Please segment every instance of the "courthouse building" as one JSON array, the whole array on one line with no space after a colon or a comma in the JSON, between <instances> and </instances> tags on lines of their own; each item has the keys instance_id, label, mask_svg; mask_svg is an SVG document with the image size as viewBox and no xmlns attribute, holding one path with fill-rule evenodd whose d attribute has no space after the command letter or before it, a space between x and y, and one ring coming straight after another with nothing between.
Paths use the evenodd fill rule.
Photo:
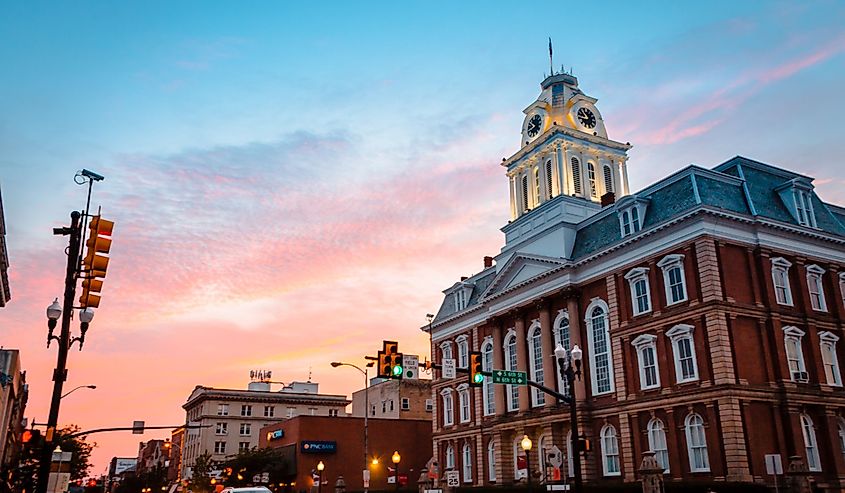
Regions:
<instances>
[{"instance_id":1,"label":"courthouse building","mask_svg":"<svg viewBox=\"0 0 845 493\"><path fill-rule=\"evenodd\" d=\"M509 180L511 220L502 228L506 242L497 257L484 259L483 270L446 288L443 303L429 326L433 361L452 358L465 367L469 350L481 351L486 369L523 370L534 380L565 392L553 355L556 344L584 350L583 378L576 383L579 432L591 440L593 450L580 459L587 483L635 482L644 451L654 451L668 481L720 481L767 482L765 455L780 454L785 470L791 456L799 456L819 489L837 490L845 485L845 395L840 368L845 296L845 208L824 202L814 191L813 178L739 156L710 169L690 165L638 192L628 190L628 144L609 140L595 99L582 93L574 76L564 73L545 78L539 98L526 109L519 150L501 163ZM444 470L458 470L463 485L510 485L527 474L519 443L524 434L533 439L530 468L546 472L547 451L555 445L565 452L564 476L572 474L567 405L527 387L496 385L487 380L481 388L467 388L465 374L452 381L435 372L434 454ZM778 163L792 168L804 163Z\"/></svg>"}]
</instances>

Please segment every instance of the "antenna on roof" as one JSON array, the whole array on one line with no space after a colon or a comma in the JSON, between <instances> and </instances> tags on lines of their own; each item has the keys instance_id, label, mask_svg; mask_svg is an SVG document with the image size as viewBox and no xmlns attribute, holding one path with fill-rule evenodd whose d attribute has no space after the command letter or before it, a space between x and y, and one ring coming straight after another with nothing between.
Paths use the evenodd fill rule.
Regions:
<instances>
[{"instance_id":1,"label":"antenna on roof","mask_svg":"<svg viewBox=\"0 0 845 493\"><path fill-rule=\"evenodd\" d=\"M313 367L309 366L309 371L308 380L309 384L312 380L312 368Z\"/></svg>"},{"instance_id":2,"label":"antenna on roof","mask_svg":"<svg viewBox=\"0 0 845 493\"><path fill-rule=\"evenodd\" d=\"M549 44L548 46L549 50L550 70L550 76L554 76L553 63L552 61L553 57L553 49L551 37L549 37Z\"/></svg>"}]
</instances>

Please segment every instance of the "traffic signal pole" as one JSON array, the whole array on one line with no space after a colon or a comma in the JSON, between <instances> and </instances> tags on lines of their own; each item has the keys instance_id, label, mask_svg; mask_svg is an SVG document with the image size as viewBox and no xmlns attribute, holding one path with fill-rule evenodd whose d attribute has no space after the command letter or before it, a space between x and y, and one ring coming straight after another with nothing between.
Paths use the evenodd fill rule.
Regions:
<instances>
[{"instance_id":1,"label":"traffic signal pole","mask_svg":"<svg viewBox=\"0 0 845 493\"><path fill-rule=\"evenodd\" d=\"M71 227L54 228L54 235L70 235L67 256L67 263L63 307L58 349L57 364L53 374L54 384L43 449L40 461L36 493L46 493L48 485L52 457L53 445L57 424L63 384L67 376L67 358L71 342L70 327L74 304L77 269L81 243L80 213L74 210L71 214Z\"/></svg>"}]
</instances>

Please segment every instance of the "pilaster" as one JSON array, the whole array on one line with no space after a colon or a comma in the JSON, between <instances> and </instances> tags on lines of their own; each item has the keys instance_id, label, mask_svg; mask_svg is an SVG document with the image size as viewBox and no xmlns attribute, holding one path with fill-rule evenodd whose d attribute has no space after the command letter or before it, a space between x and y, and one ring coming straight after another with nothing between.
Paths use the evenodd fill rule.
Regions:
<instances>
[{"instance_id":1,"label":"pilaster","mask_svg":"<svg viewBox=\"0 0 845 493\"><path fill-rule=\"evenodd\" d=\"M734 367L733 357L731 349L731 340L725 315L717 312L708 311L705 317L706 334L708 342L711 365L713 373L713 380L714 384L728 384L736 382Z\"/></svg>"},{"instance_id":2,"label":"pilaster","mask_svg":"<svg viewBox=\"0 0 845 493\"><path fill-rule=\"evenodd\" d=\"M517 370L528 372L528 363L527 358L528 356L525 321L521 314L516 316L515 324L516 340L517 362ZM519 411L524 412L530 410L530 398L529 387L525 386L515 386L518 390L518 395Z\"/></svg>"},{"instance_id":3,"label":"pilaster","mask_svg":"<svg viewBox=\"0 0 845 493\"><path fill-rule=\"evenodd\" d=\"M703 302L714 301L723 299L723 293L721 279L719 273L719 264L715 244L712 239L700 239L695 242L697 266L701 284L701 296Z\"/></svg>"},{"instance_id":4,"label":"pilaster","mask_svg":"<svg viewBox=\"0 0 845 493\"><path fill-rule=\"evenodd\" d=\"M554 388L557 381L558 381L554 353L554 345L553 330L550 311L548 303L542 303L539 307L539 319L541 327L541 339L543 355L543 368L545 385L550 388ZM557 400L547 395L545 398L545 407L549 408L555 405Z\"/></svg>"},{"instance_id":5,"label":"pilaster","mask_svg":"<svg viewBox=\"0 0 845 493\"><path fill-rule=\"evenodd\" d=\"M727 466L726 477L729 481L748 481L752 480L749 463L741 408L739 398L723 398L718 401L718 414L721 427L722 439L718 446L722 451Z\"/></svg>"},{"instance_id":6,"label":"pilaster","mask_svg":"<svg viewBox=\"0 0 845 493\"><path fill-rule=\"evenodd\" d=\"M503 338L502 327L500 323L496 323L493 329L493 368L499 369L504 368ZM501 385L494 385L494 392L495 414L502 415L506 412L505 399L505 386Z\"/></svg>"}]
</instances>

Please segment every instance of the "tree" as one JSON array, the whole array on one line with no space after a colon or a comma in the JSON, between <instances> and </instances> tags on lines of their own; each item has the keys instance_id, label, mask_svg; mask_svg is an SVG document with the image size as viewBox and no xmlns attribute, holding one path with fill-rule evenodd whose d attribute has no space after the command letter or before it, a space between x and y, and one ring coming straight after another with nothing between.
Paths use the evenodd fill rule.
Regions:
<instances>
[{"instance_id":1,"label":"tree","mask_svg":"<svg viewBox=\"0 0 845 493\"><path fill-rule=\"evenodd\" d=\"M77 437L70 437L70 435L80 432L80 428L73 424L56 431L53 442L49 446L53 448L60 446L63 452L72 452L70 467L71 480L84 479L87 475L90 468L90 455L96 445L94 442L88 443L85 436ZM12 480L18 491L34 491L35 479L41 458L42 449L44 441L24 447L20 454L18 467L13 470Z\"/></svg>"},{"instance_id":2,"label":"tree","mask_svg":"<svg viewBox=\"0 0 845 493\"><path fill-rule=\"evenodd\" d=\"M192 474L190 482L190 489L195 492L207 492L211 490L210 475L211 472L214 468L215 464L210 455L207 451L197 457L192 468Z\"/></svg>"},{"instance_id":3,"label":"tree","mask_svg":"<svg viewBox=\"0 0 845 493\"><path fill-rule=\"evenodd\" d=\"M254 449L241 450L237 455L224 461L221 465L224 472L224 479L226 486L245 486L253 483L253 477L258 474L269 473L269 484L292 481L297 473L293 469L289 460L279 448Z\"/></svg>"}]
</instances>

